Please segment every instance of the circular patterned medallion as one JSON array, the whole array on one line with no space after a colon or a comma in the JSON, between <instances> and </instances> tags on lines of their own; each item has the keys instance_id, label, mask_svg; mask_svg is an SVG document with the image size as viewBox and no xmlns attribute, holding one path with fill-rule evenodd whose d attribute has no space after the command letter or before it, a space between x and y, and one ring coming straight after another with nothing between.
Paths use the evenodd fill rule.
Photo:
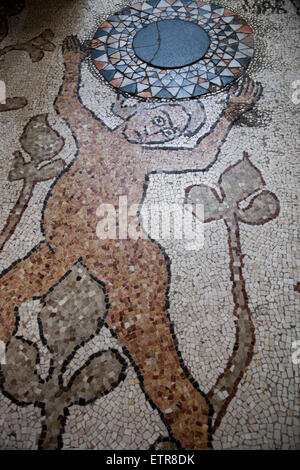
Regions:
<instances>
[{"instance_id":1,"label":"circular patterned medallion","mask_svg":"<svg viewBox=\"0 0 300 470\"><path fill-rule=\"evenodd\" d=\"M242 18L230 10L214 4L184 0L148 0L143 3L137 3L113 15L100 25L92 41L91 57L94 65L108 83L122 92L144 98L169 99L178 99L191 98L218 91L244 73L254 53L253 44L253 31Z\"/></svg>"}]
</instances>

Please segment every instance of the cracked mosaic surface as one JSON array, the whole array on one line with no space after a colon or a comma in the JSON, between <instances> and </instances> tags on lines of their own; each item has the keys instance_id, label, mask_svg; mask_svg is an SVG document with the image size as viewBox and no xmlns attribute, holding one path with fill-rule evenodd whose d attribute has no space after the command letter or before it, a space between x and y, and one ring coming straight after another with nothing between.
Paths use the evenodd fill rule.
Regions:
<instances>
[{"instance_id":1,"label":"cracked mosaic surface","mask_svg":"<svg viewBox=\"0 0 300 470\"><path fill-rule=\"evenodd\" d=\"M29 44L47 28L54 32L45 43L38 40L33 50L47 51L37 65L25 48L2 55L3 73L9 96L26 96L29 105L19 109L11 107L1 114L1 220L0 339L5 343L5 356L1 352L0 393L0 447L4 449L177 449L295 449L299 447L299 365L296 358L299 339L299 261L297 239L298 190L297 133L297 93L291 84L297 80L295 66L298 60L295 34L300 22L293 2L274 2L278 7L259 9L256 1L218 1L220 11L234 11L250 27L256 46L246 75L212 96L213 87L196 100L146 101L120 96L94 73L87 48L100 24L125 11L144 12L145 17L159 7L162 19L171 5L176 15L186 15L189 2L148 2L142 7L131 2L102 1L54 2L37 10L35 0L27 0L23 11L23 2L16 2L15 10L6 12L8 28L1 47ZM198 240L204 227L204 246L189 246L185 239L164 238L161 232L149 233L149 210L176 204L173 231L179 230L187 203L204 203L204 218L196 230ZM99 239L101 224L100 202L112 203L118 211L124 194L135 206L128 216L136 238Z\"/></svg>"},{"instance_id":2,"label":"cracked mosaic surface","mask_svg":"<svg viewBox=\"0 0 300 470\"><path fill-rule=\"evenodd\" d=\"M182 99L195 97L219 90L242 74L249 64L254 52L252 28L240 17L230 10L216 4L181 0L150 0L142 3L137 3L115 14L102 23L93 38L91 55L94 65L100 72L101 76L120 91L146 98ZM190 48L188 54L186 41L195 44L193 54ZM183 22L190 23L188 28Z\"/></svg>"}]
</instances>

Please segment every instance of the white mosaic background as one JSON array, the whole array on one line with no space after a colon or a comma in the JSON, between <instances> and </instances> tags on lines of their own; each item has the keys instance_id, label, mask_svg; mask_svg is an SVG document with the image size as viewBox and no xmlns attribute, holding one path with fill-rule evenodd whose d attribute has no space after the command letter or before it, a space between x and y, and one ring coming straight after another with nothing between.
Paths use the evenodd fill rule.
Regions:
<instances>
[{"instance_id":1,"label":"white mosaic background","mask_svg":"<svg viewBox=\"0 0 300 470\"><path fill-rule=\"evenodd\" d=\"M243 149L248 152L251 160L261 171L268 189L274 192L280 201L281 209L278 218L262 226L241 225L241 240L245 263L244 272L250 308L253 313L256 338L255 355L214 437L214 449L294 449L300 447L299 416L299 365L292 364L292 343L300 338L299 312L300 294L294 291L294 286L299 280L299 248L297 239L299 184L298 154L299 150L299 106L292 103L292 83L299 78L299 45L296 40L299 21L290 2L286 2L287 14L252 15L244 11L240 2L218 0L219 4L227 6L243 16L255 28L257 56L249 71L250 76L263 84L264 93L256 108L266 119L265 125L261 116L259 127L234 126L221 150L218 160L207 173L151 176L146 201L167 201L172 203L182 201L185 187L199 182L215 186L220 174L230 165L242 157ZM77 33L81 39L91 38L100 20L129 3L102 0L69 2L53 1L42 4L36 0L27 0L27 10L9 20L11 32L1 46L14 41L18 34L26 41L46 28L51 28L55 34L54 42L57 47L53 54L46 53L41 63L33 64L25 53L13 52L1 60L0 78L6 82L8 96L26 96L29 103L24 109L0 114L1 166L0 196L2 227L17 198L20 184L7 182L13 151L20 149L18 139L26 123L34 115L48 111L50 124L67 139L60 156L69 162L75 153L75 144L68 128L55 113L52 105L62 80L63 68L60 46L65 35ZM224 368L231 353L235 334L229 274L229 261L226 230L222 221L206 224L204 247L197 252L185 251L182 243L169 243L164 246L172 260L171 315L185 362L204 392L208 391ZM130 368L125 381L113 392L85 408L74 407L68 420L64 437L65 448L132 449L147 449L159 435L166 435L165 428L156 412L147 404L138 384L134 371ZM0 396L0 448L35 448L35 441L40 432L39 411L30 406L22 410ZM6 268L16 259L23 256L42 239L39 226L43 201L51 182L37 184L30 203L14 235L5 246L0 259L0 269ZM113 128L120 123L111 115L110 106L115 97L114 92L95 78L84 63L82 70L82 87L80 91L82 101ZM208 119L204 133L222 109L223 94L203 99ZM99 341L117 346L107 330Z\"/></svg>"}]
</instances>

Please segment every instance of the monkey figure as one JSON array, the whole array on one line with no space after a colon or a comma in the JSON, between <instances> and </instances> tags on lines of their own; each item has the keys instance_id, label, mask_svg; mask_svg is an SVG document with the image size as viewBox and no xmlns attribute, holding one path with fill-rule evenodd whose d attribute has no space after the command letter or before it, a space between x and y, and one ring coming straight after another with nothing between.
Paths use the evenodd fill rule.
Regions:
<instances>
[{"instance_id":1,"label":"monkey figure","mask_svg":"<svg viewBox=\"0 0 300 470\"><path fill-rule=\"evenodd\" d=\"M14 309L35 296L44 294L81 258L90 273L104 283L109 301L106 323L127 351L136 368L144 392L165 423L171 437L181 447L187 449L206 449L210 447L210 405L194 380L190 377L176 348L173 331L168 314L169 259L158 244L145 236L134 239L98 239L96 229L99 219L96 214L98 206L102 203L118 206L119 196L127 196L129 205L138 203L142 200L145 184L145 175L160 170L174 171L190 169L203 170L213 163L234 121L257 102L262 92L262 86L248 78L228 91L226 108L208 133L199 140L195 149L147 149L140 144L167 143L184 134L188 136L196 133L205 120L203 106L199 105L199 111L196 117L188 112L188 106L164 104L140 111L128 117L117 131L112 131L83 106L77 94L80 78L80 64L84 54L77 36L69 36L64 40L62 49L65 63L63 83L55 103L56 110L69 126L76 141L78 150L76 157L66 170L58 177L45 202L42 224L45 240L2 276L0 293L1 323L1 338L7 340L13 331L14 323ZM119 104L113 108L116 113L126 109Z\"/></svg>"}]
</instances>

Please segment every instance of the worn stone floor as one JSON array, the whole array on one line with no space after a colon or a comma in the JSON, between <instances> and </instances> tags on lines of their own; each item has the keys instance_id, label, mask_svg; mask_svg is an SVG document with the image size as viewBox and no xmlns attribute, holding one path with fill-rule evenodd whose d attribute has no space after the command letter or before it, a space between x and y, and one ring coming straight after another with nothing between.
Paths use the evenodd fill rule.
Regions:
<instances>
[{"instance_id":1,"label":"worn stone floor","mask_svg":"<svg viewBox=\"0 0 300 470\"><path fill-rule=\"evenodd\" d=\"M104 0L2 1L0 7L0 137L1 141L0 298L0 449L96 449L100 450L195 449L270 450L299 449L300 278L299 271L299 116L300 94L299 63L299 6L296 0L218 0L217 4L187 0L108 1Z\"/></svg>"}]
</instances>

